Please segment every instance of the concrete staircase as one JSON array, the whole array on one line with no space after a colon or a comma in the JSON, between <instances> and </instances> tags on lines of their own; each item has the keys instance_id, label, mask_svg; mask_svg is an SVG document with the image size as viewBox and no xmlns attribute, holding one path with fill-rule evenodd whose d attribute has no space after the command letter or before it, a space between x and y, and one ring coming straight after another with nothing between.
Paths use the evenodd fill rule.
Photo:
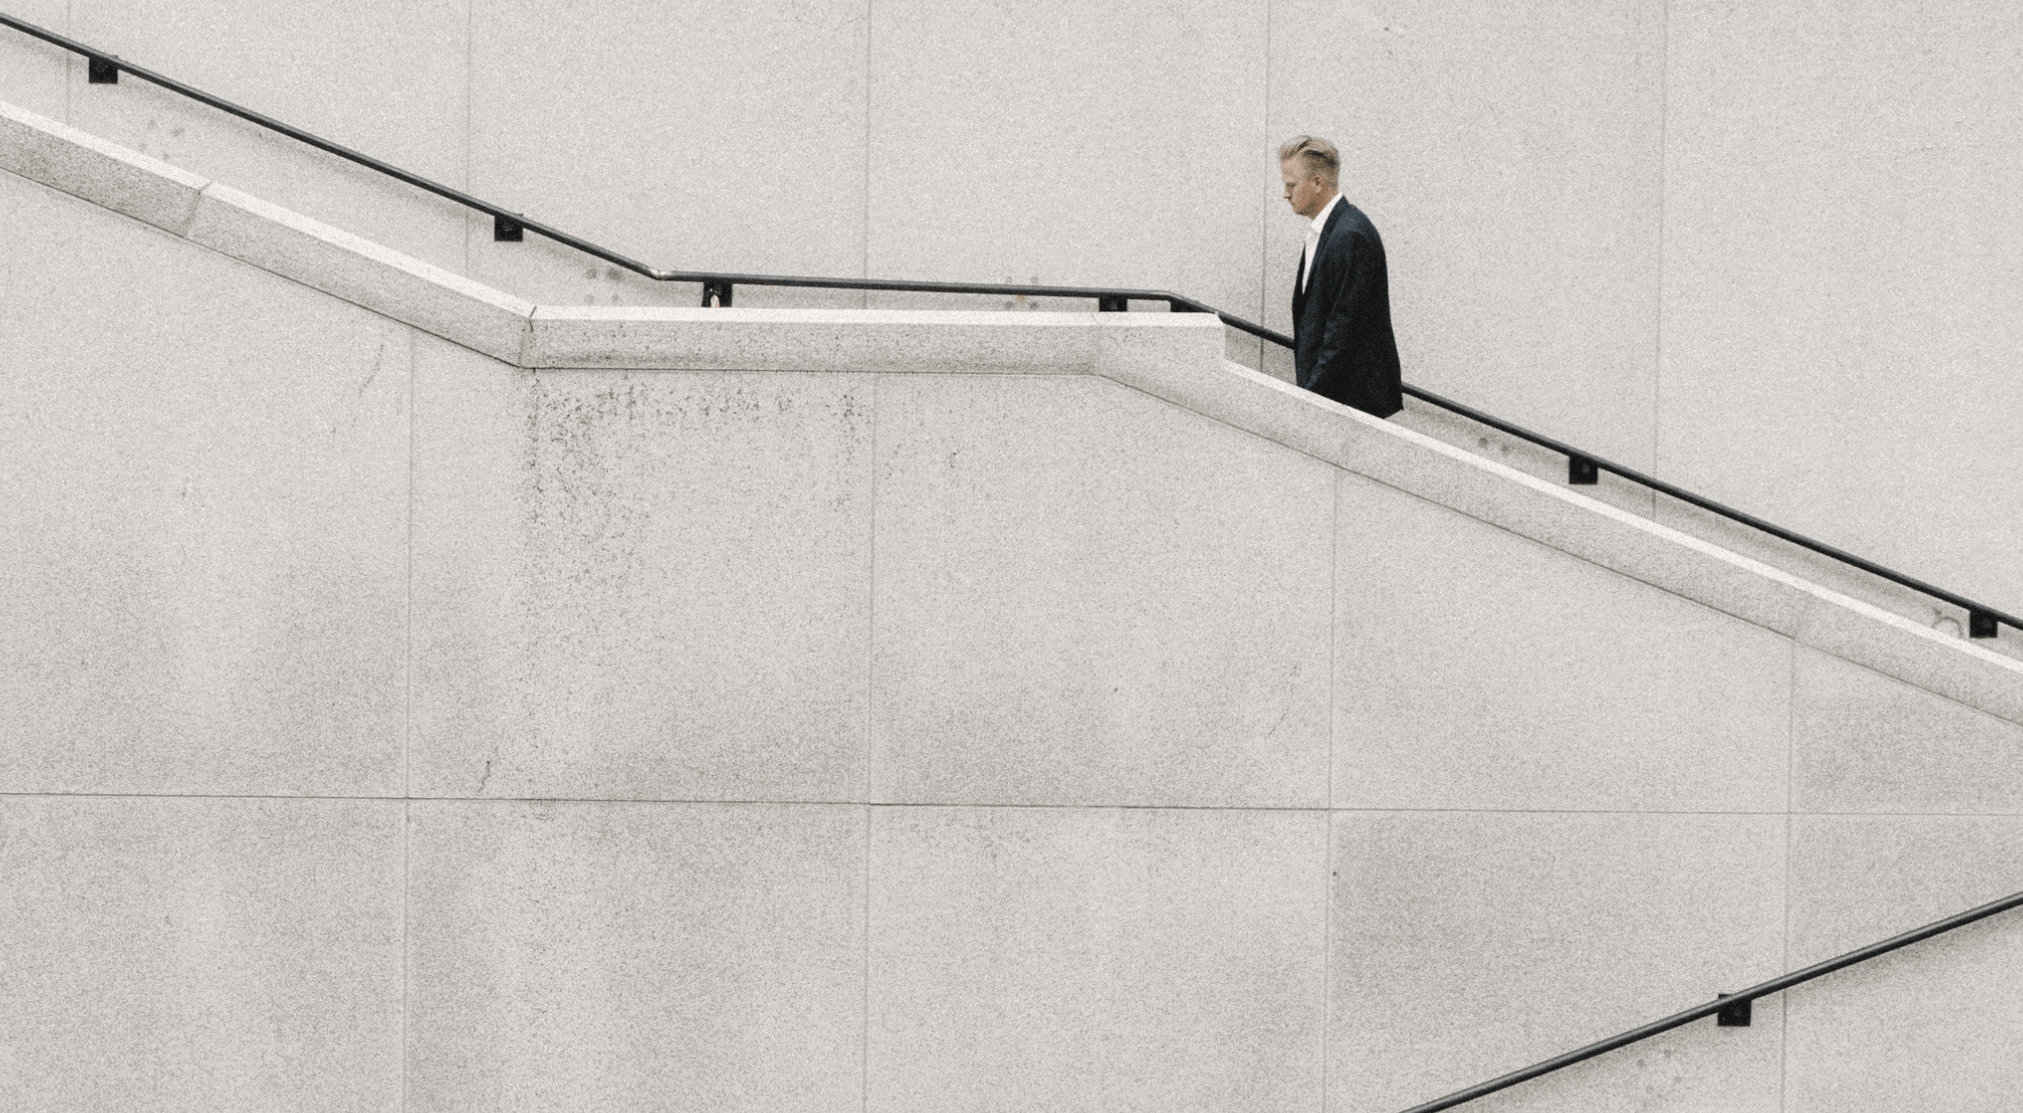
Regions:
<instances>
[{"instance_id":1,"label":"concrete staircase","mask_svg":"<svg viewBox=\"0 0 2023 1113\"><path fill-rule=\"evenodd\" d=\"M1224 360L1221 326L1197 315L539 307L26 112L0 106L1 505L6 505L0 732L0 1103L29 1108L649 1109L1396 1109L2023 886L2023 667L2010 650L1953 637L1888 592L1869 599L1668 525L1665 509L1609 488L1578 495L1458 429L1376 421ZM2020 936L1999 919L1758 1006L1750 1029L1696 1026L1484 1102L1481 1109L1985 1108L2014 1089Z\"/></svg>"}]
</instances>

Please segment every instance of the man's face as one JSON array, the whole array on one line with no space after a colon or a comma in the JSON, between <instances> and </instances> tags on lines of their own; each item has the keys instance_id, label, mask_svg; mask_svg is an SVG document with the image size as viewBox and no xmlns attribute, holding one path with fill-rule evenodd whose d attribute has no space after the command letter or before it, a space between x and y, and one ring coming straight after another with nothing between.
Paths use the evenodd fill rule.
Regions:
<instances>
[{"instance_id":1,"label":"man's face","mask_svg":"<svg viewBox=\"0 0 2023 1113\"><path fill-rule=\"evenodd\" d=\"M1285 197L1296 214L1310 220L1319 213L1322 207L1332 196L1333 190L1317 175L1305 173L1296 159L1282 162L1281 167Z\"/></svg>"}]
</instances>

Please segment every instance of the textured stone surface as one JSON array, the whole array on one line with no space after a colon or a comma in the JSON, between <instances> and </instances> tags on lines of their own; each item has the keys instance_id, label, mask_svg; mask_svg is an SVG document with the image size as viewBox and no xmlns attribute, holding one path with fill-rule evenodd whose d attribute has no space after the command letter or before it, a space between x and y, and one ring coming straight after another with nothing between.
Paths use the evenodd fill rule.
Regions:
<instances>
[{"instance_id":1,"label":"textured stone surface","mask_svg":"<svg viewBox=\"0 0 2023 1113\"><path fill-rule=\"evenodd\" d=\"M996 370L1087 369L1437 501L1780 632L1789 630L1807 643L2005 717L2023 717L2017 666L2007 653L1941 638L1695 540L1389 424L1374 422L1249 371L1217 370L1203 344L1215 330L1209 320L1168 315L854 314L819 311L669 311L629 315L612 309L554 313L544 336L515 337L528 306L220 186L213 186L194 230L200 240L510 358L534 342L534 360L649 364L706 363L923 370L959 365ZM22 134L63 147L60 136L45 127ZM145 165L122 164L145 175Z\"/></svg>"},{"instance_id":2,"label":"textured stone surface","mask_svg":"<svg viewBox=\"0 0 2023 1113\"><path fill-rule=\"evenodd\" d=\"M1346 812L1334 817L1328 1108L1349 1113L1385 1113L1440 1096L1773 977L1782 968L1786 823L1784 816ZM1514 1088L1480 1104L1496 1110L1778 1110L1781 1053L1779 1002L1756 1001L1752 1028L1719 1028L1709 1019Z\"/></svg>"},{"instance_id":3,"label":"textured stone surface","mask_svg":"<svg viewBox=\"0 0 2023 1113\"><path fill-rule=\"evenodd\" d=\"M474 193L652 265L669 269L828 276L861 276L864 262L866 0L803 0L730 10L638 0L562 6L545 0L471 0L470 177ZM495 244L485 228L472 229L472 273L545 304L697 304L698 285L642 282L581 254L542 244ZM744 287L735 292L739 305L861 305L859 294Z\"/></svg>"},{"instance_id":4,"label":"textured stone surface","mask_svg":"<svg viewBox=\"0 0 2023 1113\"><path fill-rule=\"evenodd\" d=\"M0 206L10 213L7 251L0 253L0 363L9 369L0 415L0 495L8 526L0 531L0 660L0 791L359 795L399 791L405 701L407 474L411 333L383 319L9 175L0 175Z\"/></svg>"},{"instance_id":5,"label":"textured stone surface","mask_svg":"<svg viewBox=\"0 0 2023 1113\"><path fill-rule=\"evenodd\" d=\"M1334 801L1350 807L1696 810L1783 810L1787 797L1790 643L1779 636L1459 514L1352 476L1340 485Z\"/></svg>"},{"instance_id":6,"label":"textured stone surface","mask_svg":"<svg viewBox=\"0 0 2023 1113\"><path fill-rule=\"evenodd\" d=\"M1224 360L1218 367L1205 369L1175 366L1161 370L1122 368L1106 370L1105 377L1167 401L1180 408L1248 432L1314 458L1339 465L1354 457L1349 446L1364 439L1385 437L1383 424L1346 406L1300 389L1267 373Z\"/></svg>"},{"instance_id":7,"label":"textured stone surface","mask_svg":"<svg viewBox=\"0 0 2023 1113\"><path fill-rule=\"evenodd\" d=\"M429 1110L590 1109L613 1111L694 1108L760 1111L834 1110L862 1101L866 820L861 807L474 802L414 803L409 892L408 1082L410 1107Z\"/></svg>"},{"instance_id":8,"label":"textured stone surface","mask_svg":"<svg viewBox=\"0 0 2023 1113\"><path fill-rule=\"evenodd\" d=\"M1960 640L1969 640L1967 610L1922 591L1906 587L1842 561L1810 551L1755 528L1732 521L1673 499L1656 498L1656 521L1750 559L1756 560L1839 595L1850 597L1908 619L1921 626ZM2023 660L2023 632L2002 624L1997 639L1970 639L1976 648L1993 650Z\"/></svg>"},{"instance_id":9,"label":"textured stone surface","mask_svg":"<svg viewBox=\"0 0 2023 1113\"><path fill-rule=\"evenodd\" d=\"M2010 185L2023 175L2023 70L2015 61L2023 36L2023 8L1993 1L1950 6L1943 20L1887 0L1861 0L1824 7L1795 0L1746 5L1694 0L1673 4L1670 31L1661 462L1678 481L1789 527L2013 612L2023 603L2016 520L2005 511L2023 499L2016 435L2004 416L2023 408L2014 355L2023 340L2023 196Z\"/></svg>"},{"instance_id":10,"label":"textured stone surface","mask_svg":"<svg viewBox=\"0 0 2023 1113\"><path fill-rule=\"evenodd\" d=\"M1799 1113L1852 1109L1906 1109L1937 1105L1964 1110L2005 1110L2023 1083L2023 1057L2017 1054L2016 1033L2023 1025L2023 916L2011 911L1795 988L1787 996L1786 1109ZM2023 890L2023 818L2012 816L1803 816L1795 819L1791 881L1790 964L1798 968Z\"/></svg>"},{"instance_id":11,"label":"textured stone surface","mask_svg":"<svg viewBox=\"0 0 2023 1113\"><path fill-rule=\"evenodd\" d=\"M1542 4L1307 3L994 9L968 1L882 10L862 0L686 14L636 0L574 9L528 0L196 3L170 17L137 0L22 0L16 9L461 186L466 147L475 149L477 191L661 265L844 274L891 267L997 267L974 278L1058 278L1123 265L1131 285L1175 284L1245 315L1283 314L1300 228L1276 197L1269 148L1302 127L1334 133L1351 151L1350 193L1373 211L1391 244L1408 377L1998 603L2022 596L2003 510L2016 501L2019 470L2000 424L1978 419L2017 400L2002 367L2017 338L2017 204L2001 187L2017 175L2014 47L2023 37L2014 6L1982 0L1920 24L1880 0L1816 11L1781 0L1739 13L1703 0L1575 11ZM547 241L493 245L488 223L132 82L88 87L74 62L69 87L28 105L117 139L419 256L459 268L467 249L498 286L544 302L695 304L695 284L655 285ZM739 305L858 305L863 295L741 287ZM1852 246L1873 227L1900 229L1905 242L1884 253ZM997 300L893 298L870 304L999 308ZM1658 236L1659 147L1670 149L1666 233ZM46 88L46 67L0 68L0 80ZM1230 334L1228 354L1255 363L1252 341ZM1664 269L1664 342L1655 334Z\"/></svg>"},{"instance_id":12,"label":"textured stone surface","mask_svg":"<svg viewBox=\"0 0 2023 1113\"><path fill-rule=\"evenodd\" d=\"M18 175L181 235L188 227L206 180L161 162L129 151L57 122L10 105L0 104L0 166Z\"/></svg>"},{"instance_id":13,"label":"textured stone surface","mask_svg":"<svg viewBox=\"0 0 2023 1113\"><path fill-rule=\"evenodd\" d=\"M870 272L877 277L1175 290L1253 320L1260 310L1258 256L1264 200L1278 186L1264 125L1265 0L1175 0L1090 4L1061 0L1005 5L982 0L953 0L930 5L871 4L868 202ZM873 305L999 309L1020 299L874 295ZM1090 307L1039 298L1044 309Z\"/></svg>"},{"instance_id":14,"label":"textured stone surface","mask_svg":"<svg viewBox=\"0 0 2023 1113\"><path fill-rule=\"evenodd\" d=\"M1317 806L1324 803L1332 468L1107 382L1080 377L884 376L879 383L877 554L874 581L873 792L880 801Z\"/></svg>"},{"instance_id":15,"label":"textured stone surface","mask_svg":"<svg viewBox=\"0 0 2023 1113\"><path fill-rule=\"evenodd\" d=\"M157 72L385 162L458 189L465 186L468 0L186 0L168 8L148 0L71 0L73 36ZM113 85L89 85L83 64L72 64L69 123L87 131L434 264L461 271L465 263L463 207L130 76Z\"/></svg>"},{"instance_id":16,"label":"textured stone surface","mask_svg":"<svg viewBox=\"0 0 2023 1113\"><path fill-rule=\"evenodd\" d=\"M1407 396L1402 411L1386 420L1543 481L1548 484L1628 511L1645 519L1653 519L1655 496L1651 489L1598 468L1597 483L1577 486L1570 484L1568 455L1505 433L1419 399ZM1593 454L1593 448L1576 445ZM1656 519L1674 525L1672 519ZM1696 536L1706 536L1687 529Z\"/></svg>"},{"instance_id":17,"label":"textured stone surface","mask_svg":"<svg viewBox=\"0 0 2023 1113\"><path fill-rule=\"evenodd\" d=\"M2009 813L2023 811L2023 726L1801 646L1796 661L1793 719L1794 807L1802 812Z\"/></svg>"},{"instance_id":18,"label":"textured stone surface","mask_svg":"<svg viewBox=\"0 0 2023 1113\"><path fill-rule=\"evenodd\" d=\"M1326 819L1321 813L1241 810L872 808L867 1109L884 1113L969 1108L1076 1110L1273 1110L1320 1107Z\"/></svg>"},{"instance_id":19,"label":"textured stone surface","mask_svg":"<svg viewBox=\"0 0 2023 1113\"><path fill-rule=\"evenodd\" d=\"M1207 316L1074 313L1018 314L910 310L732 309L543 306L535 314L523 364L530 367L860 371L958 371L993 373L1103 373L1153 377L1219 367L1220 326Z\"/></svg>"},{"instance_id":20,"label":"textured stone surface","mask_svg":"<svg viewBox=\"0 0 2023 1113\"><path fill-rule=\"evenodd\" d=\"M228 187L213 184L204 191L189 231L192 241L500 359L519 360L533 310L531 304Z\"/></svg>"},{"instance_id":21,"label":"textured stone surface","mask_svg":"<svg viewBox=\"0 0 2023 1113\"><path fill-rule=\"evenodd\" d=\"M440 344L423 350L416 422L415 570L417 655L413 786L418 795L570 796L671 799L856 800L863 794L870 594L872 385L866 376L726 373L519 372Z\"/></svg>"},{"instance_id":22,"label":"textured stone surface","mask_svg":"<svg viewBox=\"0 0 2023 1113\"><path fill-rule=\"evenodd\" d=\"M396 1111L402 1107L402 804L390 801L254 800L0 796L0 1081L0 1107L60 1113L131 1109L183 1111Z\"/></svg>"},{"instance_id":23,"label":"textured stone surface","mask_svg":"<svg viewBox=\"0 0 2023 1113\"><path fill-rule=\"evenodd\" d=\"M703 344L653 331L700 315L556 314L547 359L671 367L704 358L776 371L1097 371L1143 393L1086 378L890 375L888 397L907 396L901 468L872 480L871 393L866 380L804 375L526 375L0 174L0 196L13 236L0 256L0 356L15 370L0 416L0 496L18 529L0 531L0 656L27 667L0 673L0 791L398 793L403 728L401 559L409 364L418 361L423 382L416 608L416 787L439 793L860 797L868 663L872 484L896 491L913 656L880 674L893 712L987 715L1025 684L1037 717L1062 728L1042 750L1003 746L1004 736L956 731L921 744L885 769L882 788L955 799L1316 802L1328 780L1317 637L1333 601L1309 603L1334 506L1312 514L1307 487L1377 488L1359 478L1333 480L1326 461L1426 496L1566 552L1554 553L1448 511L1342 517L1350 544L1438 574L1407 606L1356 612L1342 630L1375 631L1395 650L1379 664L1414 668L1404 708L1369 704L1341 717L1350 732L1389 715L1418 731L1443 715L1471 725L1460 747L1399 733L1393 789L1420 806L1779 808L1781 737L1759 731L1780 697L1796 700L1795 786L1801 807L2012 812L2023 671L1985 646L1933 635L1258 377L1223 373L1198 362L1208 321L1162 315L994 314L988 341L959 338L982 322L920 313L899 317L722 312ZM1704 159L1687 169L1686 188L1714 199L1676 216L1686 306L1660 398L1684 398L1690 420L1675 436L1725 454L1690 464L1757 483L1760 458L1700 433L1764 411L1783 427L1839 438L1791 491L1828 491L1852 530L1882 530L1905 553L1945 552L1993 570L1992 599L2012 564L1999 520L1984 513L2012 485L2006 443L1996 444L1942 399L1956 391L1999 414L2007 387L1983 380L2011 347L2005 306L2013 300L2013 202L1990 192L2014 146L1979 140L1974 114L2010 112L1999 50L2017 37L1976 15L1930 31L1859 8L1825 71L1810 69L1820 36L1727 44L1772 53L1702 79L1715 10L1689 3L1682 112L1732 139L1764 122L1696 100L1752 66L1797 74L1777 94L1868 87L1880 71L1911 92L1881 117L1882 146L1901 144L1930 112L1958 109L1966 130L1902 153L1901 169L1845 165L1773 127L1768 158ZM901 941L872 955L887 962L900 1029L872 1035L873 1099L894 1106L1025 1089L1038 1105L1312 1104L1318 1039L1306 1016L1281 1004L1300 980L1292 952L1252 943L1308 921L1290 844L1251 829L1191 841L1160 825L1237 823L1227 813L896 808L883 813L925 834L892 859L930 879L923 888L896 874L887 884L920 949ZM771 819L729 822L714 834L687 819L585 822L564 837L498 834L542 810L526 805L444 823L428 893L450 893L433 921L439 1011L427 1049L429 1101L500 1106L602 1099L650 1106L674 1088L730 1105L846 1105L861 1084L845 930L793 968L822 980L819 1016L779 980L796 895L816 889L832 924L861 922L866 905L841 898L862 826L780 836ZM1342 822L1395 827L1337 848L1375 881L1343 889L1335 907L1338 973L1365 978L1376 999L1348 998L1337 981L1333 1072L1338 1107L1390 1108L1753 980L1787 964L1728 961L1764 941L1771 816L1366 816ZM0 936L29 942L29 980L0 981L0 1105L95 1108L154 1086L158 1105L387 1108L381 982L314 1018L306 1038L296 997L267 1005L305 979L362 977L356 964L304 973L299 956L257 940L341 938L347 916L386 912L384 895L353 898L341 913L329 894L383 891L380 845L363 859L344 832L387 833L378 812L342 822L344 833L275 835L266 822L172 819L130 839L131 812L227 804L117 800L62 845L113 845L107 890L147 931L107 928L103 912L45 922L43 908L77 900L71 858L52 883L39 834L0 841L0 913L29 925ZM1895 1108L1935 1099L1999 1109L2013 1089L2017 964L2002 920L1794 996L1786 1088L1792 1109ZM1806 817L1793 875L1808 906L1794 902L1791 966L2014 889L2017 835L2008 817ZM1505 1106L1759 1107L1778 1051L1779 1005L1759 1005L1758 1025L1745 1033L1705 1025L1511 1097ZM472 305L469 290L251 201L234 205L241 257L456 336L455 312L510 318L524 302ZM1617 40L1643 33L1647 9L1570 18L1537 10L1427 14L1378 8L1420 34L1383 58L1352 39L1307 34L1296 9L1273 26L1304 50L1342 48L1366 70L1356 81L1573 28L1537 59L1562 56L1616 75L1648 60ZM1541 222L1508 221L1454 238L1480 273L1412 267L1408 273L1446 275L1422 311L1482 308L1483 289L1528 293L1496 246L1546 236L1582 251L1622 199L1533 187L1557 156L1526 149L1504 181L1433 181L1410 210L1443 191L1564 198ZM1524 361L1589 360L1588 383L1617 371L1598 359L1636 326L1634 251L1535 279L1549 311L1570 284L1597 294L1543 349L1516 330L1457 372L1531 385ZM1707 286L1723 271L1729 211L1764 212L1734 178L1803 179L1773 260L1743 258L1741 295ZM140 161L74 144L42 152L88 168L64 189L114 182L107 205L157 191L170 228L197 181L156 174ZM837 191L819 197L815 234L744 205L733 247L770 236L783 248L849 255L829 233L854 218ZM1783 326L1718 316L1760 293L1804 327L1765 349L1782 362L1727 371L1724 329ZM1109 14L1039 13L1054 29L1022 30L984 70L1075 56L1061 29L1101 24ZM988 183L975 210L1091 175L1089 152L1117 134L1059 124L1086 148L1068 151L1055 178ZM666 907L693 907L698 890L742 888L700 902L761 920L762 928L696 929L705 943L667 948ZM1556 85L1505 99L1575 109L1542 135L1589 140L1635 97L1604 107ZM715 427L688 440L689 418L743 413L753 398L810 413L862 404L848 422ZM1578 949L1642 932L1624 963L1710 956L1669 1000L1646 1000L1659 976ZM745 1073L741 1063L776 1063L779 1017L818 1033L812 1068L794 1077ZM1841 227L1874 227L1884 212L1912 281L1877 275ZM77 972L66 946L174 971L88 996L108 981ZM1961 58L1964 77L1933 87L1911 61L1872 57L1892 37ZM616 227L660 227L631 217L689 211L649 184L601 205ZM226 148L164 115L134 143L157 155ZM718 31L725 43L798 42L767 36L814 8L767 12ZM156 103L125 85L90 92L94 112L131 112L119 126L142 127ZM697 1001L684 987L695 968L741 970L743 997ZM942 449L997 453L998 473L962 479L936 471ZM1830 240L1837 253L1814 290L1792 281L1788 266L1822 267L1807 249L1787 251L1793 236ZM879 14L900 45L975 31ZM1161 66L1136 55L1116 66L1134 95L1158 99ZM1390 119L1441 124L1481 110L1434 98ZM1192 16L1209 48L1248 49L1245 28ZM279 929L265 921L214 946L217 923L287 904ZM1908 433L1870 426L1906 396L1941 399L1905 421ZM1137 687L1129 700L1063 665L1092 660ZM1636 410L1645 389L1602 391L1565 407ZM1291 258L1280 227L1266 240L1265 300ZM1080 266L1088 243L1131 242L1130 222L1061 247L1061 259ZM936 410L920 400L937 382L974 393L979 405ZM1905 189L1947 212L1939 238L1916 213L1899 213ZM756 86L825 81L844 69L830 56L819 74L759 73ZM1279 724L1305 733L1283 746L1245 716L1282 708ZM594 272L580 285L565 267L553 291L615 299ZM343 225L393 239L403 218L391 209ZM1582 1003L1535 1017L1486 994ZM213 8L194 9L187 36L237 26ZM1542 132L1498 120L1492 143L1540 143ZM1482 313L1432 340L1455 346L1495 321ZM894 233L947 202L902 199ZM1164 240L1214 254L1225 226ZM985 817L957 836L922 817L940 812ZM991 983L1011 990L994 998L965 987L981 953ZM1503 733L1513 722L1550 746L1515 754ZM1244 822L1295 828L1317 816L1246 812ZM1795 634L1802 649L1682 600ZM1599 176L1606 143L1580 147L1577 174ZM376 3L346 33L383 33L387 8ZM1168 188L1221 196L1196 166ZM1676 711L1675 722L1621 713L1626 699ZM1045 698L1044 682L1080 684L1087 701ZM1108 182L1051 203L1103 205ZM1880 305L1913 322L1894 332L1869 323ZM746 105L676 126L723 129ZM1821 196L1818 182L1842 173L1855 197ZM1366 1017L1404 1017L1373 1047ZM1485 975L1449 970L1455 954L1483 956ZM1072 405L1002 404L1057 389ZM921 161L932 141L896 145L890 158ZM981 1052L932 1056L981 1030ZM1870 515L1849 491L1874 486L1882 510ZM1038 97L986 72L977 87ZM1199 1045L1162 1043L1163 1032L1208 1032ZM807 572L815 587L781 585L778 568ZM410 304L438 297L447 317L420 317ZM1142 210L1199 212L1162 194ZM204 226L205 240L230 251L224 222ZM795 24L791 35L825 36L842 24ZM1375 788L1339 774L1336 799ZM88 1004L56 1015L46 1002L81 994ZM109 1070L77 1050L120 1049ZM1778 696L1779 669L1796 670L1796 693ZM805 196L768 179L752 195ZM216 33L224 52L261 39ZM1125 417L1086 398L1126 398ZM506 908L495 926L462 912ZM632 93L649 117L660 93ZM646 20L645 6L617 11L616 20ZM921 109L963 123L952 104ZM676 154L623 152L623 159L676 159ZM516 340L479 345L510 358ZM1019 675L1007 660L1055 670Z\"/></svg>"},{"instance_id":24,"label":"textured stone surface","mask_svg":"<svg viewBox=\"0 0 2023 1113\"><path fill-rule=\"evenodd\" d=\"M1556 473L1542 465L1542 453L1514 458L1492 439L1459 436L1459 426L1408 414L1381 421L1255 370L1227 361L1211 372L1175 365L1157 373L1116 367L1104 373L1120 382L1399 489L1410 492L1767 627L1788 633L1810 596L1791 579L1753 561L1740 560L1703 541L1668 528L1651 528L1649 495L1639 498L1627 483L1615 483L1594 496L1596 488L1569 489L1565 483L1565 457L1553 457Z\"/></svg>"},{"instance_id":25,"label":"textured stone surface","mask_svg":"<svg viewBox=\"0 0 2023 1113\"><path fill-rule=\"evenodd\" d=\"M1930 691L2014 722L2023 723L2023 661L1858 601L1815 589L1794 632L1798 643L1903 680Z\"/></svg>"},{"instance_id":26,"label":"textured stone surface","mask_svg":"<svg viewBox=\"0 0 2023 1113\"><path fill-rule=\"evenodd\" d=\"M1379 424L1361 414L1362 424L1387 434L1346 438L1333 456L1348 469L1645 582L1780 633L1793 633L1816 593L1791 576L1625 510L1574 492L1562 483L1543 481L1516 469L1388 422Z\"/></svg>"},{"instance_id":27,"label":"textured stone surface","mask_svg":"<svg viewBox=\"0 0 2023 1113\"><path fill-rule=\"evenodd\" d=\"M1304 132L1330 137L1343 148L1343 193L1370 216L1385 241L1396 330L1407 380L1638 468L1652 462L1666 0L1586 5L1468 0L1440 5L1391 0L1345 5L1328 0L1278 0L1271 5L1270 144ZM1289 332L1291 285L1304 239L1303 223L1279 197L1271 155L1258 158L1272 197L1264 256L1266 324Z\"/></svg>"}]
</instances>

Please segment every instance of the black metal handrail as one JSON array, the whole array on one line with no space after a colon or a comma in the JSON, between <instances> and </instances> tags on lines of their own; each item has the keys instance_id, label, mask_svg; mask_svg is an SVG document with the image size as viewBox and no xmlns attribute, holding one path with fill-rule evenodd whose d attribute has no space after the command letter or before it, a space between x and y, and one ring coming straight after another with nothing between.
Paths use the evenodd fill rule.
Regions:
<instances>
[{"instance_id":1,"label":"black metal handrail","mask_svg":"<svg viewBox=\"0 0 2023 1113\"><path fill-rule=\"evenodd\" d=\"M1173 312L1212 313L1225 325L1289 349L1294 338L1171 291L1097 287L939 282L768 275L659 269L475 197L266 116L25 21L0 13L0 23L88 59L91 83L114 83L123 72L493 217L495 240L517 241L530 231L657 282L699 282L704 306L730 307L736 285L749 285L906 292L1092 299L1102 311L1126 311L1130 301L1165 302ZM1406 383L1404 394L1568 457L1571 485L1592 485L1606 472L1967 611L1970 638L1994 638L2001 623L2023 631L2023 619L1796 533L1621 465Z\"/></svg>"},{"instance_id":2,"label":"black metal handrail","mask_svg":"<svg viewBox=\"0 0 2023 1113\"><path fill-rule=\"evenodd\" d=\"M1411 1107L1401 1113L1436 1113L1654 1036L1708 1016L1747 1005L1754 1000L2022 905L2023 891L2001 899L1801 969L1695 1007L1437 1099Z\"/></svg>"}]
</instances>

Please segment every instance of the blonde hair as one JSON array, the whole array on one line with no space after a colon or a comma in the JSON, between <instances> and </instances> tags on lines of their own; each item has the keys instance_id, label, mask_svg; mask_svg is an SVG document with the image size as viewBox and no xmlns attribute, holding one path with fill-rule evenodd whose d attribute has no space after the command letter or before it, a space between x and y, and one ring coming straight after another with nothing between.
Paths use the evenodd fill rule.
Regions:
<instances>
[{"instance_id":1,"label":"blonde hair","mask_svg":"<svg viewBox=\"0 0 2023 1113\"><path fill-rule=\"evenodd\" d=\"M1340 152L1334 144L1323 138L1303 135L1288 141L1280 146L1279 153L1281 163L1297 159L1301 167L1306 173L1319 176L1331 185L1338 182L1340 163Z\"/></svg>"}]
</instances>

